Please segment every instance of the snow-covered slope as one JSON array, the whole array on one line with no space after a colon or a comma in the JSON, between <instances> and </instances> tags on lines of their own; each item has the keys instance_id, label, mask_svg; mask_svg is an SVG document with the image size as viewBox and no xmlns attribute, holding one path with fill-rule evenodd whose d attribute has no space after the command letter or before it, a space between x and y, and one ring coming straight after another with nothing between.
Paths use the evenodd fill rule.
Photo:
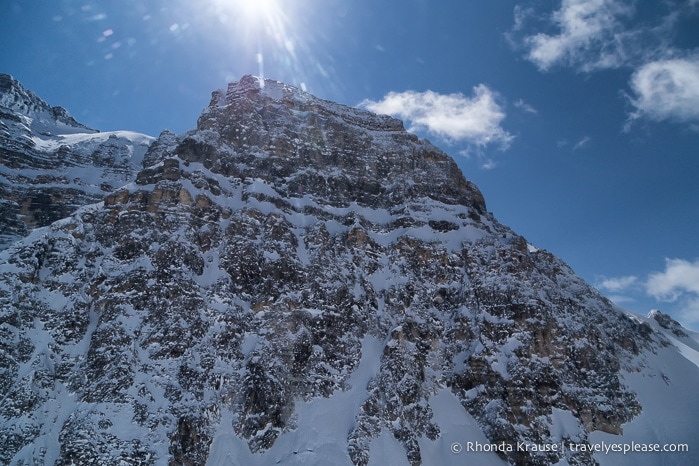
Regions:
<instances>
[{"instance_id":1,"label":"snow-covered slope","mask_svg":"<svg viewBox=\"0 0 699 466\"><path fill-rule=\"evenodd\" d=\"M697 437L692 428L699 404L689 395L698 380L696 337L657 313L642 319L614 306L559 259L496 222L477 188L463 177L453 160L434 146L404 131L401 121L324 101L277 82L246 77L215 94L193 130L180 136L164 132L144 156L144 168L133 182L51 226L39 229L0 255L0 428L0 463L13 464L369 465L530 464L699 464ZM616 454L594 451L604 445L649 442L689 444L689 452Z\"/></svg>"},{"instance_id":2,"label":"snow-covered slope","mask_svg":"<svg viewBox=\"0 0 699 466\"><path fill-rule=\"evenodd\" d=\"M154 138L130 131L98 132L79 123L63 108L50 106L10 76L0 73L0 250L38 226L45 226L74 212L78 207L100 201L105 194L133 180L142 166L143 155Z\"/></svg>"},{"instance_id":3,"label":"snow-covered slope","mask_svg":"<svg viewBox=\"0 0 699 466\"><path fill-rule=\"evenodd\" d=\"M651 464L664 465L695 464L699 459L699 454L696 450L699 445L699 434L696 429L699 407L696 396L696 389L699 385L699 334L683 328L670 317L658 311L652 311L646 319L629 313L630 318L649 325L659 337L660 345L649 352L641 352L636 359L636 369L623 371L621 376L623 381L634 391L643 409L633 420L624 426L623 435L614 436L599 432L590 433L590 440L598 444L623 444L630 449L634 442L641 452L624 454L619 452L597 453L594 457L603 465L626 465ZM662 451L651 451L656 448Z\"/></svg>"}]
</instances>

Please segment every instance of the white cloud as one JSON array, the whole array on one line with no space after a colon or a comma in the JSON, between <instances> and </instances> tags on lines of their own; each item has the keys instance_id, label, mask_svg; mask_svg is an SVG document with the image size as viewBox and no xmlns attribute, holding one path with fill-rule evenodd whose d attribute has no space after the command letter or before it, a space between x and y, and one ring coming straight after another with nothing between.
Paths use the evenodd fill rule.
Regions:
<instances>
[{"instance_id":1,"label":"white cloud","mask_svg":"<svg viewBox=\"0 0 699 466\"><path fill-rule=\"evenodd\" d=\"M555 34L538 33L524 38L524 42L528 50L528 57L540 70L545 71L558 64L563 64L579 67L586 72L598 69L621 67L625 59L627 38L628 33L624 29L623 20L633 16L634 10L630 2L622 0L563 0L560 9L553 12L549 20L559 31ZM515 30L522 29L522 16L516 12Z\"/></svg>"},{"instance_id":2,"label":"white cloud","mask_svg":"<svg viewBox=\"0 0 699 466\"><path fill-rule=\"evenodd\" d=\"M682 296L688 294L696 295L699 299L699 259L692 263L682 259L666 259L666 268L664 272L659 272L651 274L646 284L646 289L647 293L657 299L671 302L677 300Z\"/></svg>"},{"instance_id":3,"label":"white cloud","mask_svg":"<svg viewBox=\"0 0 699 466\"><path fill-rule=\"evenodd\" d=\"M595 287L611 300L612 302L621 306L627 304L636 302L636 300L633 296L638 290L638 277L632 275L628 275L624 277L611 277L599 276L595 278Z\"/></svg>"},{"instance_id":4,"label":"white cloud","mask_svg":"<svg viewBox=\"0 0 699 466\"><path fill-rule=\"evenodd\" d=\"M637 110L630 118L634 119L642 116L657 121L662 120L699 121L699 55L687 58L677 58L653 61L642 66L631 76L630 85L636 97L630 100Z\"/></svg>"},{"instance_id":5,"label":"white cloud","mask_svg":"<svg viewBox=\"0 0 699 466\"><path fill-rule=\"evenodd\" d=\"M573 146L572 150L574 151L582 148L586 146L591 139L589 136L586 136L582 138Z\"/></svg>"},{"instance_id":6,"label":"white cloud","mask_svg":"<svg viewBox=\"0 0 699 466\"><path fill-rule=\"evenodd\" d=\"M636 301L637 300L632 297L631 297L623 295L608 295L607 298L614 303L621 306L628 304L635 303Z\"/></svg>"},{"instance_id":7,"label":"white cloud","mask_svg":"<svg viewBox=\"0 0 699 466\"><path fill-rule=\"evenodd\" d=\"M630 102L635 108L624 129L628 131L634 121L642 117L655 121L670 120L688 123L692 129L699 130L699 51L688 57L689 51L678 49L673 43L678 24L685 17L696 14L699 0L691 0L680 2L660 2L654 16L636 14L635 10L638 0L562 0L557 9L545 14L536 13L533 8L514 7L514 26L507 36L511 44L523 48L528 59L542 71L547 71L557 66L566 66L585 72L614 68L627 67L634 70L629 83L631 90Z\"/></svg>"},{"instance_id":8,"label":"white cloud","mask_svg":"<svg viewBox=\"0 0 699 466\"><path fill-rule=\"evenodd\" d=\"M497 163L494 159L486 158L481 164L481 168L485 170L491 170L497 167Z\"/></svg>"},{"instance_id":9,"label":"white cloud","mask_svg":"<svg viewBox=\"0 0 699 466\"><path fill-rule=\"evenodd\" d=\"M545 15L536 14L533 9L525 9L515 6L513 29L506 35L511 44L524 48L528 58L542 71L547 71L556 66L569 66L585 72L628 66L635 67L647 62L665 57L672 51L673 31L681 17L694 13L693 4L663 3L654 17L638 18L634 7L638 2L634 0L562 0L559 8ZM541 30L547 32L533 32L531 26L533 22Z\"/></svg>"},{"instance_id":10,"label":"white cloud","mask_svg":"<svg viewBox=\"0 0 699 466\"><path fill-rule=\"evenodd\" d=\"M685 301L680 312L680 320L684 322L689 326L695 329L699 322L699 297L693 297L695 298L690 298Z\"/></svg>"},{"instance_id":11,"label":"white cloud","mask_svg":"<svg viewBox=\"0 0 699 466\"><path fill-rule=\"evenodd\" d=\"M523 8L520 3L514 6L514 20L513 31L518 31L524 29L529 17L534 15L533 9L529 8Z\"/></svg>"},{"instance_id":12,"label":"white cloud","mask_svg":"<svg viewBox=\"0 0 699 466\"><path fill-rule=\"evenodd\" d=\"M610 292L617 293L624 291L637 284L638 278L635 276L625 276L621 277L615 277L609 278L605 277L601 277L597 284L597 288L601 290Z\"/></svg>"},{"instance_id":13,"label":"white cloud","mask_svg":"<svg viewBox=\"0 0 699 466\"><path fill-rule=\"evenodd\" d=\"M699 324L699 258L693 262L682 259L667 259L664 271L652 273L644 280L634 275L615 277L595 276L595 286L613 302L620 305L644 302L643 294L653 298L658 302L658 308L669 308L669 313L687 327L696 329Z\"/></svg>"},{"instance_id":14,"label":"white cloud","mask_svg":"<svg viewBox=\"0 0 699 466\"><path fill-rule=\"evenodd\" d=\"M532 106L524 101L524 100L521 98L514 102L514 106L526 112L534 114L538 114L538 110L537 110Z\"/></svg>"},{"instance_id":15,"label":"white cloud","mask_svg":"<svg viewBox=\"0 0 699 466\"><path fill-rule=\"evenodd\" d=\"M501 123L507 115L498 102L498 94L483 84L474 87L474 95L470 98L460 93L444 95L432 91L418 92L413 91L401 92L391 92L378 102L366 100L359 105L375 112L396 116L410 123L410 131L423 130L440 137L454 141L463 141L480 148L493 144L499 145L502 149L507 149L514 137L502 128Z\"/></svg>"},{"instance_id":16,"label":"white cloud","mask_svg":"<svg viewBox=\"0 0 699 466\"><path fill-rule=\"evenodd\" d=\"M651 274L646 283L646 293L660 301L677 303L679 321L691 327L695 327L699 322L699 258L693 262L681 259L666 259L666 266L665 271Z\"/></svg>"},{"instance_id":17,"label":"white cloud","mask_svg":"<svg viewBox=\"0 0 699 466\"><path fill-rule=\"evenodd\" d=\"M595 280L595 287L599 290L613 302L619 305L623 305L637 302L637 299L633 297L639 290L639 282L637 276L608 277L599 276Z\"/></svg>"}]
</instances>

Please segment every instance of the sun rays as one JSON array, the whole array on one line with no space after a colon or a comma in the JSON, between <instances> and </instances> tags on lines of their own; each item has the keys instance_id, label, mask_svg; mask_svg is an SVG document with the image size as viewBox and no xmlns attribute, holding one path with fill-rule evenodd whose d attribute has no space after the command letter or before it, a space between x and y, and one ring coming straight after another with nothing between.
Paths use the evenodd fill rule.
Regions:
<instances>
[{"instance_id":1,"label":"sun rays","mask_svg":"<svg viewBox=\"0 0 699 466\"><path fill-rule=\"evenodd\" d=\"M211 12L220 22L226 25L231 40L243 46L248 56L253 58L257 65L257 73L264 78L264 64L274 64L275 69L281 69L287 74L291 74L298 83L303 82L304 63L312 55L306 46L310 33L308 28L303 27L302 8L308 1L257 0L253 1L229 0L211 0ZM302 50L306 51L302 56L298 53Z\"/></svg>"}]
</instances>

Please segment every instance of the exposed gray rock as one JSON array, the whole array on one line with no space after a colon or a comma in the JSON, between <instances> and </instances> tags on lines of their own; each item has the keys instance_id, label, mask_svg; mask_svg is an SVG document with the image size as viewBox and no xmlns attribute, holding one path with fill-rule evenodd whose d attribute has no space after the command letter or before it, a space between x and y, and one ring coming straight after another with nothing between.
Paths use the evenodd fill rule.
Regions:
<instances>
[{"instance_id":1,"label":"exposed gray rock","mask_svg":"<svg viewBox=\"0 0 699 466\"><path fill-rule=\"evenodd\" d=\"M0 73L0 250L6 247L35 228L45 226L69 215L82 206L100 201L104 195L133 180L141 166L142 157L153 139L141 134L125 131L100 133L79 123L62 107L52 107L10 76Z\"/></svg>"},{"instance_id":2,"label":"exposed gray rock","mask_svg":"<svg viewBox=\"0 0 699 466\"><path fill-rule=\"evenodd\" d=\"M444 434L430 404L436 392L447 388L477 421L490 442L543 444L568 440L585 444L592 430L616 434L643 408L620 376L622 369L635 370L639 355L661 347L661 339L648 325L629 318L550 253L536 248L493 218L476 186L465 180L453 160L437 148L404 131L398 120L324 101L279 83L246 77L215 94L194 130L179 136L164 132L144 157L148 164L133 183L110 193L101 204L91 205L31 236L0 256L0 388L0 462L18 464L55 460L57 464L205 464L218 431L244 438L251 451L262 454L284 435L302 427L295 416L297 404L353 390L366 390L346 437L335 439L346 451L335 463L368 464L372 440L387 431L403 446L410 465L423 464L420 439L437 440ZM591 453L521 452L500 453L510 464L596 464ZM365 386L351 388L349 381L363 357L380 361ZM553 431L553 411L568 412L578 427L574 439ZM367 338L379 342L383 350L367 356Z\"/></svg>"},{"instance_id":3,"label":"exposed gray rock","mask_svg":"<svg viewBox=\"0 0 699 466\"><path fill-rule=\"evenodd\" d=\"M669 315L665 314L658 310L653 310L649 313L649 317L655 320L659 325L665 329L670 330L675 336L680 337L686 337L688 336L680 323L670 317Z\"/></svg>"}]
</instances>

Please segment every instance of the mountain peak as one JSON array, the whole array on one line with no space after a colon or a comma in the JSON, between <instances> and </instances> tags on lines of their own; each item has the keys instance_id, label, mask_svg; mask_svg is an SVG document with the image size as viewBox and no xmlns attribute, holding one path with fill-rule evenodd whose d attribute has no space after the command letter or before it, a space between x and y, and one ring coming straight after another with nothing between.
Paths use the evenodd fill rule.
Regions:
<instances>
[{"instance_id":1,"label":"mountain peak","mask_svg":"<svg viewBox=\"0 0 699 466\"><path fill-rule=\"evenodd\" d=\"M298 89L272 80L262 80L253 76L244 76L240 81L229 84L227 90L214 92L209 106L198 119L196 129L186 135L176 150L178 157L188 162L202 162L208 168L239 177L260 178L270 182L281 195L292 198L313 195L319 202L339 206L346 206L353 202L368 205L388 207L401 204L406 199L427 198L450 204L468 205L478 213L486 213L485 203L479 190L464 177L453 159L427 141L405 131L402 121L392 117L320 99Z\"/></svg>"},{"instance_id":2,"label":"mountain peak","mask_svg":"<svg viewBox=\"0 0 699 466\"><path fill-rule=\"evenodd\" d=\"M70 214L82 205L100 201L105 194L132 180L140 167L142 157L153 138L145 135L124 131L102 133L79 123L62 107L50 105L8 74L0 74L0 184L0 249L5 248L36 227L43 227Z\"/></svg>"},{"instance_id":3,"label":"mountain peak","mask_svg":"<svg viewBox=\"0 0 699 466\"><path fill-rule=\"evenodd\" d=\"M286 99L314 99L315 97L297 88L278 81L267 78L263 78L252 75L243 75L239 81L230 82L225 90L222 89L216 92L222 93L227 100L235 101L240 95L255 94L263 94L268 98L280 101Z\"/></svg>"},{"instance_id":4,"label":"mountain peak","mask_svg":"<svg viewBox=\"0 0 699 466\"><path fill-rule=\"evenodd\" d=\"M675 326L657 313L646 319L628 316L581 279L564 262L500 224L486 209L482 195L443 151L405 131L398 120L326 101L280 83L245 77L214 96L193 130L179 136L165 131L150 147L136 180L30 236L2 254L0 264L0 388L0 463L12 464L120 464L323 464L365 466L388 457L391 464L572 464L614 463L621 455L607 457L593 447L600 444L692 443L699 409L690 390L699 385L695 336L664 331ZM667 458L681 464L697 464L699 451L672 455L623 456L656 464ZM483 454L459 450L468 443L485 445Z\"/></svg>"},{"instance_id":5,"label":"mountain peak","mask_svg":"<svg viewBox=\"0 0 699 466\"><path fill-rule=\"evenodd\" d=\"M7 74L0 74L0 107L27 117L27 124L40 133L59 134L79 132L88 133L99 132L76 121L65 108L58 106L52 107L33 92L25 88L18 80Z\"/></svg>"},{"instance_id":6,"label":"mountain peak","mask_svg":"<svg viewBox=\"0 0 699 466\"><path fill-rule=\"evenodd\" d=\"M214 91L209 108L221 108L233 105L240 105L251 104L259 108L271 105L282 105L299 112L312 113L318 113L322 115L331 115L369 130L384 131L405 131L402 121L388 115L379 115L369 111L321 99L300 89L272 79L262 78L251 75L245 75L239 81L229 83L226 90L221 89Z\"/></svg>"}]
</instances>

